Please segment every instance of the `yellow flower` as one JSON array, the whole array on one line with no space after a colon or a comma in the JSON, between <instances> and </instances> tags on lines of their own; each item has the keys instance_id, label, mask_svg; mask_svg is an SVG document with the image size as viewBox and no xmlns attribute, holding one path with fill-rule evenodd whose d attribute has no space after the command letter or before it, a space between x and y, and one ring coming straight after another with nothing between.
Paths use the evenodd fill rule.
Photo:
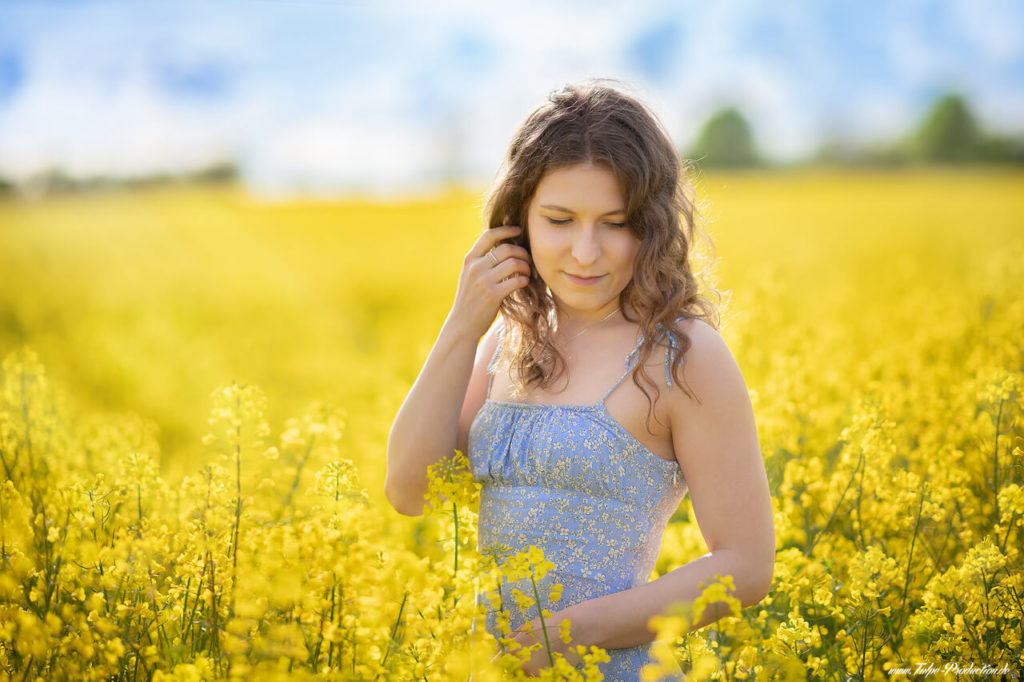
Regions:
<instances>
[{"instance_id":1,"label":"yellow flower","mask_svg":"<svg viewBox=\"0 0 1024 682\"><path fill-rule=\"evenodd\" d=\"M533 596L528 594L519 588L512 588L511 593L514 601L521 612L525 614L529 613L530 607L535 604Z\"/></svg>"},{"instance_id":2,"label":"yellow flower","mask_svg":"<svg viewBox=\"0 0 1024 682\"><path fill-rule=\"evenodd\" d=\"M559 637L565 644L569 644L571 640L571 626L570 619L563 619L558 626L559 633Z\"/></svg>"},{"instance_id":3,"label":"yellow flower","mask_svg":"<svg viewBox=\"0 0 1024 682\"><path fill-rule=\"evenodd\" d=\"M563 584L557 583L551 586L549 590L548 597L550 602L556 602L560 600L562 595L563 589Z\"/></svg>"},{"instance_id":4,"label":"yellow flower","mask_svg":"<svg viewBox=\"0 0 1024 682\"><path fill-rule=\"evenodd\" d=\"M457 506L472 506L476 503L479 493L479 484L475 483L468 460L462 452L456 450L452 455L443 458L434 464L428 467L428 490L424 498L433 509L440 509L447 503L453 504Z\"/></svg>"},{"instance_id":5,"label":"yellow flower","mask_svg":"<svg viewBox=\"0 0 1024 682\"><path fill-rule=\"evenodd\" d=\"M729 592L735 591L732 575L723 576L716 574L712 583L706 586L702 585L703 589L701 594L694 602L694 619L699 622L702 618L705 610L709 608L719 609L718 602L726 603L729 615L738 615L741 609L741 602Z\"/></svg>"}]
</instances>

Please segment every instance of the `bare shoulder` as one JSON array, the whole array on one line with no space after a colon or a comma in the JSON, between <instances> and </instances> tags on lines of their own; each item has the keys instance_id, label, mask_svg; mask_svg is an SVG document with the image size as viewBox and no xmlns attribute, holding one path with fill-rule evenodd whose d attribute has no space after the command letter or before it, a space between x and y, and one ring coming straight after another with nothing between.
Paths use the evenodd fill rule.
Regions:
<instances>
[{"instance_id":1,"label":"bare shoulder","mask_svg":"<svg viewBox=\"0 0 1024 682\"><path fill-rule=\"evenodd\" d=\"M503 320L499 317L481 339L478 346L475 362L477 364L483 363L484 369L488 366L498 346L503 328Z\"/></svg>"},{"instance_id":2,"label":"bare shoulder","mask_svg":"<svg viewBox=\"0 0 1024 682\"><path fill-rule=\"evenodd\" d=\"M711 344L724 343L720 334L712 325L700 318L688 318L677 321L676 328L686 334L693 343L695 347L699 344L705 346Z\"/></svg>"},{"instance_id":3,"label":"bare shoulder","mask_svg":"<svg viewBox=\"0 0 1024 682\"><path fill-rule=\"evenodd\" d=\"M724 339L718 330L704 320L696 318L691 318L677 322L677 328L685 334L690 341L690 347L686 352L684 359L685 365L695 373L700 374L722 369L722 365L735 365L735 361Z\"/></svg>"},{"instance_id":4,"label":"bare shoulder","mask_svg":"<svg viewBox=\"0 0 1024 682\"><path fill-rule=\"evenodd\" d=\"M715 400L736 400L741 395L746 398L747 392L744 380L733 355L719 331L702 319L691 318L677 322L677 328L690 339L690 346L685 353L682 368L684 379L693 396L688 396L674 385L671 393L676 408L685 408L687 404L700 404L705 402L706 397Z\"/></svg>"}]
</instances>

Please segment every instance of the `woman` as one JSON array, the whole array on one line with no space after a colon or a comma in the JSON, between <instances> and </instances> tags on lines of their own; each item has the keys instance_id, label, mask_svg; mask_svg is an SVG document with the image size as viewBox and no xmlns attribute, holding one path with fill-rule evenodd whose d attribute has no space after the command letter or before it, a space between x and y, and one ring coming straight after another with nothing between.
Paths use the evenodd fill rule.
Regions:
<instances>
[{"instance_id":1,"label":"woman","mask_svg":"<svg viewBox=\"0 0 1024 682\"><path fill-rule=\"evenodd\" d=\"M386 495L399 513L421 514L428 466L457 448L467 453L480 488L479 544L520 550L535 544L556 567L544 580L564 587L548 626L570 619L572 643L606 648L612 660L601 667L607 680L637 680L654 636L646 624L671 602L695 599L716 574L733 575L736 596L744 607L759 601L769 592L774 564L774 535L769 491L746 385L713 320L715 307L698 293L688 258L695 212L675 148L655 117L631 96L599 83L564 87L530 115L513 138L502 173L490 193L486 209L489 226L466 255L453 306L421 372L395 419L388 442ZM709 553L649 583L666 523L688 490ZM523 613L503 590L518 644L530 645L538 636L537 612ZM549 661L543 646L525 666L533 673ZM569 647L552 635L551 647L564 653ZM493 613L487 629L496 632Z\"/></svg>"}]
</instances>

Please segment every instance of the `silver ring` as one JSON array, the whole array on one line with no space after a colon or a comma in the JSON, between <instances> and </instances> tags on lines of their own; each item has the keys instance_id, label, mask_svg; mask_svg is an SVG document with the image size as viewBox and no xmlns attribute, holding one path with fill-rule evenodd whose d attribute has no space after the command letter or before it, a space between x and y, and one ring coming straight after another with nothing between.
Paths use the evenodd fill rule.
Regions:
<instances>
[{"instance_id":1,"label":"silver ring","mask_svg":"<svg viewBox=\"0 0 1024 682\"><path fill-rule=\"evenodd\" d=\"M486 253L493 266L496 266L500 263L494 253L494 249L492 248Z\"/></svg>"}]
</instances>

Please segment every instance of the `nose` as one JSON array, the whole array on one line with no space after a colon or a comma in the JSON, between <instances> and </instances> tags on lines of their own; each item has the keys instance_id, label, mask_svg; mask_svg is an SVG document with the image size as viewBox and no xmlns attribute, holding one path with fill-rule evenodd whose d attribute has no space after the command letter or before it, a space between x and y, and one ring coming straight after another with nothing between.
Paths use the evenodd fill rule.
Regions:
<instances>
[{"instance_id":1,"label":"nose","mask_svg":"<svg viewBox=\"0 0 1024 682\"><path fill-rule=\"evenodd\" d=\"M583 224L575 233L571 253L575 260L582 266L589 266L596 262L600 256L601 252L601 248L596 231L596 226L592 224Z\"/></svg>"}]
</instances>

